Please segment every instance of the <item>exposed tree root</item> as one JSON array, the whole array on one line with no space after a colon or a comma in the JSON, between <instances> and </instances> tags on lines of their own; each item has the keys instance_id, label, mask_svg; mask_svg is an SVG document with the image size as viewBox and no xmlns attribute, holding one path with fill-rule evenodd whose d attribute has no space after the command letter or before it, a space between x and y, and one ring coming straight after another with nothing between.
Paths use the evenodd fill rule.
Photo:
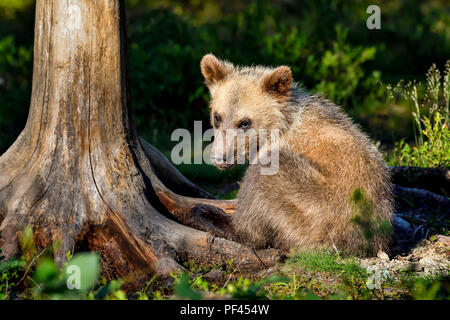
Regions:
<instances>
[{"instance_id":1,"label":"exposed tree root","mask_svg":"<svg viewBox=\"0 0 450 320\"><path fill-rule=\"evenodd\" d=\"M217 200L208 193L194 184L183 176L173 165L169 160L156 149L147 142L141 138L140 141L145 155L151 163L153 170L145 173L150 175L153 188L160 200L170 212L176 216L190 211L195 207L199 205L203 205L216 207L222 209L225 214L234 214L236 202L235 200Z\"/></svg>"},{"instance_id":2,"label":"exposed tree root","mask_svg":"<svg viewBox=\"0 0 450 320\"><path fill-rule=\"evenodd\" d=\"M440 195L450 196L450 171L442 168L430 168L408 167L390 167L391 174L393 183L405 187L420 189L424 189Z\"/></svg>"}]
</instances>

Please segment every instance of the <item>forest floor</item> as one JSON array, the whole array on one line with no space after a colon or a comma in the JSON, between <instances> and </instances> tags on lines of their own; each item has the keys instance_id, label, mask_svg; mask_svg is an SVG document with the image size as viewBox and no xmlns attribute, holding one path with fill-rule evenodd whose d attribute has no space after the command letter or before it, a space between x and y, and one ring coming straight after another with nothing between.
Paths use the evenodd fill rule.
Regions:
<instances>
[{"instance_id":1,"label":"forest floor","mask_svg":"<svg viewBox=\"0 0 450 320\"><path fill-rule=\"evenodd\" d=\"M282 263L255 274L242 274L239 269L239 262L231 261L225 266L199 266L192 262L185 265L187 272L180 274L173 274L171 279L152 279L140 294L145 293L149 298L158 299L269 299L429 299L450 299L450 237L439 235L422 241L407 254L390 257L381 251L377 257L370 258L342 257L338 253L326 252L305 252L293 254Z\"/></svg>"},{"instance_id":2,"label":"forest floor","mask_svg":"<svg viewBox=\"0 0 450 320\"><path fill-rule=\"evenodd\" d=\"M68 264L88 265L87 272L92 274L93 283L84 291L77 293L67 289L64 268L59 268L52 260L52 246L42 251L35 249L32 229L25 229L21 237L22 257L5 261L0 255L0 299L276 299L346 299L362 300L385 299L393 300L406 299L450 299L450 211L446 207L434 206L432 201L424 202L419 199L401 196L406 189L397 186L396 213L394 221L394 238L390 253L379 252L376 257L366 258L344 255L340 252L326 251L314 251L292 252L281 262L270 268L261 266L263 271L255 273L244 273L240 267L240 261L229 260L220 264L208 264L200 265L193 260L183 263L184 269L167 277L151 276L144 279L114 279L98 278L92 270L100 268L100 258L94 253L67 253ZM236 178L243 171L238 171L218 182L212 180L196 182L215 196L224 199L235 198L239 185ZM194 172L206 175L209 169L205 168L204 173L199 170ZM438 202L443 198L432 198Z\"/></svg>"},{"instance_id":3,"label":"forest floor","mask_svg":"<svg viewBox=\"0 0 450 320\"><path fill-rule=\"evenodd\" d=\"M154 299L192 298L215 299L383 299L450 299L450 238L447 230L449 221L436 232L424 233L431 226L426 223L418 224L416 215L409 220L406 215L394 220L394 228L403 230L410 228L414 229L413 237L422 232L422 238L409 243L407 249L398 250L399 242L404 241L404 235L394 243L396 253L387 254L379 251L377 257L363 258L344 256L336 252L317 251L293 253L284 261L273 267L255 274L245 274L239 271L239 261L230 261L225 265L212 265L200 266L192 262L185 264L186 272L181 274L173 274L170 279L159 279L153 278L140 293ZM227 199L236 197L238 184L232 181L225 181L221 183L200 183L204 188L219 198Z\"/></svg>"}]
</instances>

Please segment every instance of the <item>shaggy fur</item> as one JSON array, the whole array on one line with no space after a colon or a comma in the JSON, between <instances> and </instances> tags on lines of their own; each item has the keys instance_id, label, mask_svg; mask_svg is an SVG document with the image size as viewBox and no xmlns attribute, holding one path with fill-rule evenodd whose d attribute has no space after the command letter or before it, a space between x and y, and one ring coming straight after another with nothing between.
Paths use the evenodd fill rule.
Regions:
<instances>
[{"instance_id":1,"label":"shaggy fur","mask_svg":"<svg viewBox=\"0 0 450 320\"><path fill-rule=\"evenodd\" d=\"M365 228L376 231L380 222L390 225L393 217L392 191L388 171L380 154L367 137L337 106L322 97L308 94L293 82L290 68L283 66L275 69L258 66L250 67L238 67L220 60L210 54L202 58L201 69L211 93L211 121L217 132L237 128L242 119L250 119L252 129L280 129L279 172L273 175L261 175L258 164L250 165L241 184L236 213L233 217L233 226L242 239L256 248L273 247L287 250L325 247L353 254L370 255L376 254L378 250L386 250L391 237L386 232L375 232L370 239L362 228L351 220L360 214L351 199L355 190L360 189L370 203L369 216ZM230 143L220 144L225 155L228 150Z\"/></svg>"}]
</instances>

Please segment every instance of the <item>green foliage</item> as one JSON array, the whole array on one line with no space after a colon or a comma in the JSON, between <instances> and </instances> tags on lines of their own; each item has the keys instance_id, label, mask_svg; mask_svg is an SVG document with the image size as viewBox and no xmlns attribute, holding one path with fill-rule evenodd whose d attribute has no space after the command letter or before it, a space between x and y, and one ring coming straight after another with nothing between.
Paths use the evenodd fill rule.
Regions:
<instances>
[{"instance_id":1,"label":"green foliage","mask_svg":"<svg viewBox=\"0 0 450 320\"><path fill-rule=\"evenodd\" d=\"M255 0L246 5L238 2L189 1L189 3L172 0L162 1L128 0L127 5L128 12L129 64L132 101L139 133L158 147L168 147L168 132L177 127L191 128L194 120L208 121L208 96L198 65L203 54L210 52L239 64L290 65L296 79L309 89L323 93L336 102L341 104L358 119L375 123L383 88L377 83L381 76L388 79L396 78L400 72L410 77L433 59L440 64L449 52L447 7L442 4L431 5L383 3L383 32L365 29L366 7L374 1L351 3L342 0L332 2L311 0L282 4ZM31 90L32 54L33 2L26 0L0 1L0 80L0 149L0 154L13 142L25 124ZM385 125L384 121L378 121L379 125Z\"/></svg>"},{"instance_id":2,"label":"green foliage","mask_svg":"<svg viewBox=\"0 0 450 320\"><path fill-rule=\"evenodd\" d=\"M82 276L81 278L79 290L85 292L91 289L96 283L100 275L100 259L98 254L94 252L90 253L81 253L77 254L69 260L64 269L63 272L67 274L71 274L70 269L74 266L79 268Z\"/></svg>"},{"instance_id":3,"label":"green foliage","mask_svg":"<svg viewBox=\"0 0 450 320\"><path fill-rule=\"evenodd\" d=\"M211 291L219 295L225 295L235 299L255 300L256 299L266 299L270 294L267 289L267 285L285 283L289 282L289 279L285 277L273 276L256 281L252 281L251 279L240 277L220 288L215 285L211 285L200 276L191 279L188 273L182 272L181 274L172 276L175 278L174 290L178 298L185 299L198 300L203 299L203 294L207 291Z\"/></svg>"},{"instance_id":4,"label":"green foliage","mask_svg":"<svg viewBox=\"0 0 450 320\"><path fill-rule=\"evenodd\" d=\"M249 279L240 277L234 282L230 284L226 287L226 291L235 299L247 299L245 300L253 299L264 299L269 295L269 291L267 289L267 285L271 284L284 283L288 282L290 280L288 278L276 276L271 276L257 281L253 281Z\"/></svg>"},{"instance_id":5,"label":"green foliage","mask_svg":"<svg viewBox=\"0 0 450 320\"><path fill-rule=\"evenodd\" d=\"M383 283L384 283L391 279L391 275L389 271L387 269L375 268L371 268L371 269L367 271L370 271L371 275L367 278L366 285L369 290L372 290L379 289L383 288Z\"/></svg>"},{"instance_id":6,"label":"green foliage","mask_svg":"<svg viewBox=\"0 0 450 320\"><path fill-rule=\"evenodd\" d=\"M450 300L450 280L449 276L444 274L436 275L415 275L410 272L405 273L407 274L402 274L398 275L397 287L402 288L409 293L410 297L417 300Z\"/></svg>"},{"instance_id":7,"label":"green foliage","mask_svg":"<svg viewBox=\"0 0 450 320\"><path fill-rule=\"evenodd\" d=\"M370 242L377 236L388 235L392 233L393 231L391 224L389 221L381 219L375 216L373 211L374 209L372 200L366 196L364 192L358 188L353 192L351 199L352 204L354 212L350 222L354 223L358 227L363 236L365 243L366 250L371 250Z\"/></svg>"},{"instance_id":8,"label":"green foliage","mask_svg":"<svg viewBox=\"0 0 450 320\"><path fill-rule=\"evenodd\" d=\"M125 293L120 289L122 282L118 280L108 282L99 279L100 273L100 260L97 253L84 252L73 255L69 252L65 253L68 259L62 268L55 263L52 256L53 252L59 247L55 245L38 252L33 240L33 230L27 226L21 233L20 240L22 255L19 259L15 258L5 261L0 252L0 299L20 298L25 299L126 299Z\"/></svg>"},{"instance_id":9,"label":"green foliage","mask_svg":"<svg viewBox=\"0 0 450 320\"><path fill-rule=\"evenodd\" d=\"M22 259L14 259L16 258L5 261L0 261L0 300L11 299L11 290L18 285L24 271L25 263Z\"/></svg>"},{"instance_id":10,"label":"green foliage","mask_svg":"<svg viewBox=\"0 0 450 320\"><path fill-rule=\"evenodd\" d=\"M13 258L6 261L4 256L2 256L2 250L0 247L0 300L11 299L11 290L17 285L21 278L25 267L25 262L22 258L20 259ZM0 231L0 240L2 237L2 231Z\"/></svg>"},{"instance_id":11,"label":"green foliage","mask_svg":"<svg viewBox=\"0 0 450 320\"><path fill-rule=\"evenodd\" d=\"M394 276L386 269L374 269L370 271L363 268L352 258L343 258L336 254L324 251L310 251L297 253L286 262L283 273L291 272L292 276L277 275L275 274L263 279L239 277L222 285L211 283L203 279L201 275L195 276L189 273L171 274L175 281L174 287L177 298L198 300L212 297L211 293L217 294L217 298L246 299L265 299L312 300L327 299L336 300L359 299L365 300L372 299L437 299L449 299L449 286L448 277L436 276L417 276L413 274L398 274ZM162 299L160 291L155 291L159 293L153 298Z\"/></svg>"},{"instance_id":12,"label":"green foliage","mask_svg":"<svg viewBox=\"0 0 450 320\"><path fill-rule=\"evenodd\" d=\"M313 73L314 78L317 83L315 90L325 93L328 98L345 106L356 105L356 103L351 104L348 100L352 98L357 91L362 96L368 95L372 92L374 87L376 88L381 74L377 70L370 74L365 74L363 67L363 63L375 59L376 47L364 47L360 46L354 47L348 43L348 29L343 29L338 25L336 28L336 40L333 42L332 49L326 50L319 63L317 71Z\"/></svg>"},{"instance_id":13,"label":"green foliage","mask_svg":"<svg viewBox=\"0 0 450 320\"><path fill-rule=\"evenodd\" d=\"M218 265L214 263L213 264L201 265L195 262L196 261L192 259L183 263L184 267L190 272L194 274L207 273L210 271L215 270L226 270L227 266L223 264Z\"/></svg>"},{"instance_id":14,"label":"green foliage","mask_svg":"<svg viewBox=\"0 0 450 320\"><path fill-rule=\"evenodd\" d=\"M299 276L293 271L291 278L286 278L285 280L277 281L272 283L267 286L267 292L271 292L270 298L280 300L319 300L322 298L313 292L314 286L317 284L313 281L309 282L305 277Z\"/></svg>"},{"instance_id":15,"label":"green foliage","mask_svg":"<svg viewBox=\"0 0 450 320\"><path fill-rule=\"evenodd\" d=\"M178 297L182 299L199 300L202 298L202 295L198 292L194 290L191 286L189 275L186 273L182 273L175 285L174 289Z\"/></svg>"},{"instance_id":16,"label":"green foliage","mask_svg":"<svg viewBox=\"0 0 450 320\"><path fill-rule=\"evenodd\" d=\"M198 62L203 54L210 52L239 64L290 65L295 79L301 82L309 89L323 93L336 102L342 104L358 120L383 126L387 130L387 122L377 118L384 89L379 83L382 75L378 70L383 70L383 77L388 79L397 78L400 72L410 77L427 66L424 62L434 59L442 64L449 51L445 21L449 20L443 13L447 8L442 4L422 10L422 6L415 2L407 4L382 3L383 13L383 33L365 28L367 6L375 3L368 1L350 4L344 1L320 1L308 0L297 3L279 5L263 1L251 2L241 10L233 10L237 3L198 1L187 4L177 1L163 1L165 10L154 10L158 5L147 5L153 10L144 10L147 1L130 1L130 6L139 4L140 12L131 9L129 29L131 42L130 61L133 70L130 75L135 106L138 110L139 132L158 146L162 145L149 130L156 122L163 132L181 126L190 128L194 119L207 120L208 93L202 86L203 80L198 69ZM149 111L149 106L158 114L157 119ZM390 139L390 133L384 132L384 139ZM405 51L407 46L414 54ZM398 126L388 124L398 131ZM420 45L424 40L428 47ZM368 130L378 130L368 126ZM208 21L203 18L210 15Z\"/></svg>"},{"instance_id":17,"label":"green foliage","mask_svg":"<svg viewBox=\"0 0 450 320\"><path fill-rule=\"evenodd\" d=\"M396 144L390 164L395 165L426 167L437 167L450 168L450 132L449 128L450 82L450 60L446 63L442 84L439 70L433 65L429 70L426 77L427 81L424 95L419 95L419 89L424 86L414 83L409 83L405 85L401 82L393 89L390 88L390 96L392 100L395 95L410 102L412 109L414 131L416 132L415 139L415 144L409 144L403 139Z\"/></svg>"},{"instance_id":18,"label":"green foliage","mask_svg":"<svg viewBox=\"0 0 450 320\"><path fill-rule=\"evenodd\" d=\"M89 253L85 252L76 254L67 262L64 268L59 268L51 258L47 257L40 259L32 276L32 285L30 289L30 299L37 299L106 299L121 300L126 299L125 293L120 288L123 282L116 280L107 283L104 279L99 280L100 270L100 261L97 253ZM76 273L80 275L79 288L76 283L73 277Z\"/></svg>"},{"instance_id":19,"label":"green foliage","mask_svg":"<svg viewBox=\"0 0 450 320\"><path fill-rule=\"evenodd\" d=\"M435 282L431 287L427 288L422 282L418 282L415 289L414 295L415 299L420 300L435 300L439 289L440 287L440 282Z\"/></svg>"},{"instance_id":20,"label":"green foliage","mask_svg":"<svg viewBox=\"0 0 450 320\"><path fill-rule=\"evenodd\" d=\"M25 262L22 258L20 259L12 258L14 259L5 260L5 258L2 254L2 250L0 247L0 300L11 299L11 293L12 289L17 285L21 278L25 267ZM0 240L2 237L2 232L0 229Z\"/></svg>"},{"instance_id":21,"label":"green foliage","mask_svg":"<svg viewBox=\"0 0 450 320\"><path fill-rule=\"evenodd\" d=\"M17 10L22 9L28 6L34 2L34 0L0 0L0 8L5 9L13 9Z\"/></svg>"},{"instance_id":22,"label":"green foliage","mask_svg":"<svg viewBox=\"0 0 450 320\"><path fill-rule=\"evenodd\" d=\"M198 69L198 62L205 53L212 52L223 58L242 64L261 64L270 65L287 64L292 66L295 78L316 90L326 93L332 99L347 106L365 101L379 77L379 73L367 74L363 67L366 62L375 59L376 47L351 46L347 38L348 30L337 26L336 31L332 30L329 38L334 42L328 47L309 33L301 32L299 27L292 22L286 23L282 18L280 10L262 1L251 5L245 10L223 18L212 24L197 25L195 21L186 16L181 17L167 10L150 11L142 21L134 19L129 28L130 46L130 74L135 111L137 113L138 125L161 121L169 128L177 126L191 127L194 119L207 120L208 111L207 107L208 97L207 91L202 84L203 80ZM150 137L151 133L145 132Z\"/></svg>"},{"instance_id":23,"label":"green foliage","mask_svg":"<svg viewBox=\"0 0 450 320\"><path fill-rule=\"evenodd\" d=\"M35 13L34 15L35 0L0 0L0 39L7 37L11 35L15 35L15 38L19 40L20 45L26 45L28 48L32 43L34 34L29 30L33 30Z\"/></svg>"},{"instance_id":24,"label":"green foliage","mask_svg":"<svg viewBox=\"0 0 450 320\"><path fill-rule=\"evenodd\" d=\"M29 104L31 91L31 82L32 50L28 47L16 45L12 36L9 36L4 38L0 38L0 155L18 135L23 128L25 122Z\"/></svg>"},{"instance_id":25,"label":"green foliage","mask_svg":"<svg viewBox=\"0 0 450 320\"><path fill-rule=\"evenodd\" d=\"M22 252L22 256L24 260L27 264L30 264L36 254L36 247L33 238L33 231L31 227L30 226L26 226L24 230L21 233L19 238L20 242L20 247Z\"/></svg>"},{"instance_id":26,"label":"green foliage","mask_svg":"<svg viewBox=\"0 0 450 320\"><path fill-rule=\"evenodd\" d=\"M425 116L422 121L424 128L422 132L426 139L424 142L418 145L412 145L406 143L404 139L400 140L396 145L393 155L394 160L391 162L395 165L425 167L437 167L450 168L450 130L445 126L439 123L443 120L438 111L435 115L434 121L431 121Z\"/></svg>"},{"instance_id":27,"label":"green foliage","mask_svg":"<svg viewBox=\"0 0 450 320\"><path fill-rule=\"evenodd\" d=\"M434 283L440 283L440 288L444 288L448 285L442 278L428 278L411 275L394 276L385 269L365 269L359 265L355 258L347 257L343 258L338 254L327 251L303 251L291 256L281 270L281 274L274 274L264 279L248 278L240 276L230 280L235 271L231 273L224 285L209 282L203 279L201 275L195 275L188 273L174 274L175 284L175 292L179 298L192 299L204 299L213 293L219 296L235 299L292 299L299 300L336 299L340 300L344 299L386 299L393 296L415 298L419 298L420 283L422 283L428 291ZM444 298L449 295L441 289L435 298ZM385 291L389 292L389 296L385 295Z\"/></svg>"},{"instance_id":28,"label":"green foliage","mask_svg":"<svg viewBox=\"0 0 450 320\"><path fill-rule=\"evenodd\" d=\"M129 25L129 34L130 76L132 87L133 104L138 127L147 128L150 124L163 123L166 127L180 124L187 125L194 119L204 119L207 114L204 102L207 96L206 90L202 85L202 80L198 74L198 59L206 49L205 42L200 31L185 19L163 10L156 10ZM144 129L143 133L149 135L148 131ZM194 60L197 62L193 68Z\"/></svg>"}]
</instances>

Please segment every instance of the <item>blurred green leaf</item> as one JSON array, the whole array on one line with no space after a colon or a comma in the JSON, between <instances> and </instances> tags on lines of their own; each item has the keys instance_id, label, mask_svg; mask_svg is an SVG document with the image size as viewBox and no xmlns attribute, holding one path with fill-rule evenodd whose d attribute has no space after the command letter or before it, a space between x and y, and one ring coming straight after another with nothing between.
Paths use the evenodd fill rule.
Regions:
<instances>
[{"instance_id":1,"label":"blurred green leaf","mask_svg":"<svg viewBox=\"0 0 450 320\"><path fill-rule=\"evenodd\" d=\"M37 266L36 271L34 275L34 281L37 283L50 283L58 279L59 275L59 270L54 261L48 258L43 258Z\"/></svg>"},{"instance_id":2,"label":"blurred green leaf","mask_svg":"<svg viewBox=\"0 0 450 320\"><path fill-rule=\"evenodd\" d=\"M189 277L187 273L182 273L174 287L175 292L180 299L200 300L202 299L202 295L191 287L190 281Z\"/></svg>"},{"instance_id":3,"label":"blurred green leaf","mask_svg":"<svg viewBox=\"0 0 450 320\"><path fill-rule=\"evenodd\" d=\"M98 254L94 252L88 253L81 253L74 255L72 259L68 263L64 270L65 277L69 280L70 276L77 276L79 271L80 279L80 291L86 291L92 289L96 283L99 278L100 274L100 265L99 258Z\"/></svg>"}]
</instances>

